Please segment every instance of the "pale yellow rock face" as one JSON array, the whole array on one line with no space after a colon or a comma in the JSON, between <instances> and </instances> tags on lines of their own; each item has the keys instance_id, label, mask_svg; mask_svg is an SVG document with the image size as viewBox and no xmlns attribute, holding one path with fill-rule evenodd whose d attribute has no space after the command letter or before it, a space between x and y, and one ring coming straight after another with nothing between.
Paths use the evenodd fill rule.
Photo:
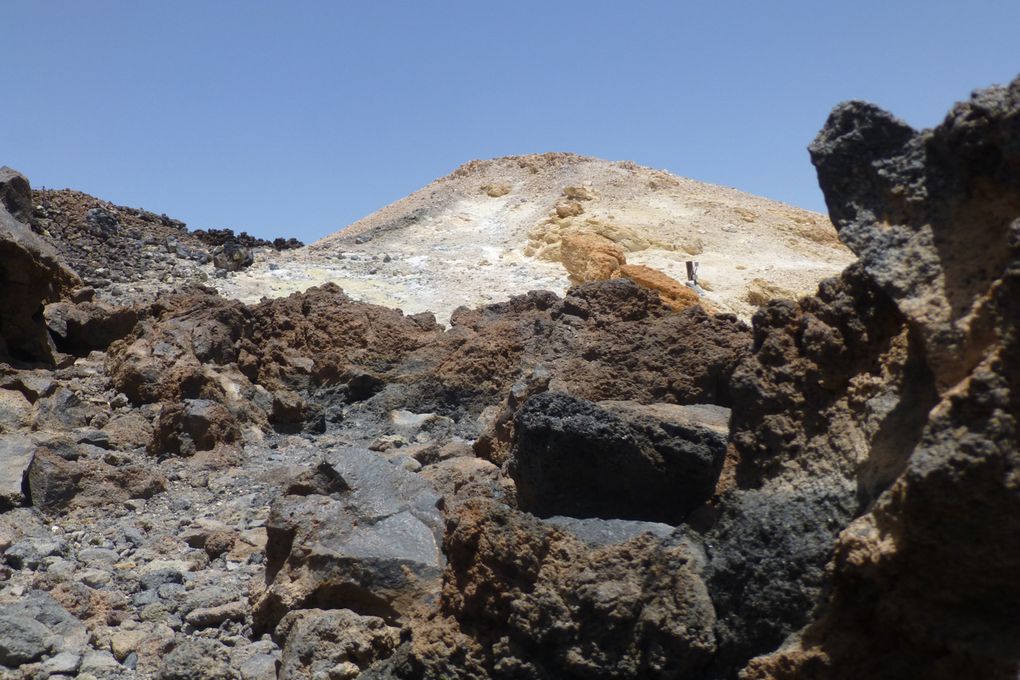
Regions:
<instances>
[{"instance_id":1,"label":"pale yellow rock face","mask_svg":"<svg viewBox=\"0 0 1020 680\"><path fill-rule=\"evenodd\" d=\"M400 308L409 314L432 310L443 324L457 306L487 304L539 288L562 294L572 283L562 255L564 238L577 233L597 234L620 247L628 265L644 265L682 283L686 278L685 261L696 259L709 306L748 319L757 307L747 299L752 288L757 303L773 289L797 296L813 293L821 279L836 275L854 258L839 242L828 217L724 187L711 185L633 164L558 153L470 161L449 175L305 248L281 252L259 252L251 269L212 282L223 294L248 301L285 295L333 280L355 299ZM768 282L766 291L754 279Z\"/></svg>"}]
</instances>

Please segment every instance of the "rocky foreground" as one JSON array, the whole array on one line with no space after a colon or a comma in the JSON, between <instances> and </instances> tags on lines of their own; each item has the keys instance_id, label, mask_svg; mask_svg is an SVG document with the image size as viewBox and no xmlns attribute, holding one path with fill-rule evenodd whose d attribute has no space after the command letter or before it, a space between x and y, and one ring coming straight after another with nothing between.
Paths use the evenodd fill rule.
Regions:
<instances>
[{"instance_id":1,"label":"rocky foreground","mask_svg":"<svg viewBox=\"0 0 1020 680\"><path fill-rule=\"evenodd\" d=\"M203 242L164 217L75 211L7 169L0 178L0 676L6 678L687 678L691 679L1016 678L1020 656L1020 119L1020 80L957 105L939 128L918 132L868 103L838 105L810 149L834 224L859 260L808 297L765 303L748 326L732 315L668 305L657 292L624 276L575 286L563 296L536 291L481 308L455 310L446 329L433 318L354 301L333 284L247 306L201 285ZM117 243L125 228L152 239L144 264ZM224 268L246 246L217 243Z\"/></svg>"}]
</instances>

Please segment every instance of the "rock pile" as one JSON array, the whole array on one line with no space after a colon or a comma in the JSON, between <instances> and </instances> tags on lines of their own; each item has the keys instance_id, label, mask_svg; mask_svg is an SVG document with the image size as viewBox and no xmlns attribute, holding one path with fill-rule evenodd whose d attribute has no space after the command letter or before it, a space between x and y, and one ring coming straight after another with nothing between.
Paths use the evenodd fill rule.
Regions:
<instances>
[{"instance_id":1,"label":"rock pile","mask_svg":"<svg viewBox=\"0 0 1020 680\"><path fill-rule=\"evenodd\" d=\"M665 304L660 293L623 276L579 284L562 296L536 291L491 305L456 309L446 329L433 317L357 302L333 284L248 306L201 286L179 286L155 300L123 289L131 305L81 289L72 270L95 257L120 258L118 236L140 221L174 230L174 224L92 204L71 222L45 217L96 236L55 252L24 225L27 183L3 173L0 243L0 531L0 676L15 678L570 678L1014 678L1018 668L1020 480L1020 80L958 105L940 127L918 133L870 104L839 105L811 149L834 221L860 260L806 298L765 302L749 328L733 316ZM565 220L597 195L578 185L560 203ZM500 201L506 187L492 184L481 193Z\"/></svg>"}]
</instances>

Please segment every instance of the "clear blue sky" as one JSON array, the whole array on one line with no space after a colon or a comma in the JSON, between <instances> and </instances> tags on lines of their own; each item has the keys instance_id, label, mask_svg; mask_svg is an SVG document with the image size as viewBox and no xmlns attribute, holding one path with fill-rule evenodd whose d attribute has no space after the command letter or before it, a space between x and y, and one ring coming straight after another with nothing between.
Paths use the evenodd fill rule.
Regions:
<instances>
[{"instance_id":1,"label":"clear blue sky","mask_svg":"<svg viewBox=\"0 0 1020 680\"><path fill-rule=\"evenodd\" d=\"M469 159L558 150L644 164L815 209L824 207L805 148L836 102L854 97L875 101L918 127L937 124L951 104L975 88L1008 81L1020 72L1020 3L1015 0L798 2L512 1L317 2L94 0L0 0L3 25L3 96L0 100L0 162L22 170L36 186L77 188L121 204L165 212L196 228L229 227L267 237L283 235L315 240L443 175Z\"/></svg>"}]
</instances>

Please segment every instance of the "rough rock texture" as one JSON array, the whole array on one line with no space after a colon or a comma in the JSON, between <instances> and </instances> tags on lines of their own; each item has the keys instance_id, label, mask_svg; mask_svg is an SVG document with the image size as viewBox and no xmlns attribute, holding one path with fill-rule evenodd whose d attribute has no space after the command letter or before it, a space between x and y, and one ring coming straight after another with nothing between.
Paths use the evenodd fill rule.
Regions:
<instances>
[{"instance_id":1,"label":"rough rock texture","mask_svg":"<svg viewBox=\"0 0 1020 680\"><path fill-rule=\"evenodd\" d=\"M303 608L345 608L364 615L382 617L391 623L414 612L438 594L440 575L445 561L440 548L442 537L442 518L437 507L439 498L422 477L400 470L375 453L357 449L335 450L319 467L317 478L299 480L273 504L268 522L267 585L254 607L258 626L272 630L288 610Z\"/></svg>"},{"instance_id":2,"label":"rough rock texture","mask_svg":"<svg viewBox=\"0 0 1020 680\"><path fill-rule=\"evenodd\" d=\"M835 544L832 591L818 619L803 631L794 645L750 664L747 678L955 677L1014 678L1020 656L1016 612L1020 597L1015 575L1020 569L1020 551L1014 538L1020 531L1020 379L1018 323L1020 307L1020 82L983 91L955 107L939 127L919 133L872 105L854 102L838 106L810 149L839 234L861 256L861 271L896 309L910 340L906 356L926 382L924 406L905 405L901 411L916 410L906 431L894 432L870 448L870 459L895 460L895 473L882 475L884 486L863 474L869 502Z\"/></svg>"},{"instance_id":3,"label":"rough rock texture","mask_svg":"<svg viewBox=\"0 0 1020 680\"><path fill-rule=\"evenodd\" d=\"M235 241L231 241L215 248L212 252L212 256L213 264L217 269L232 272L240 271L252 265L254 261L254 255L251 249Z\"/></svg>"},{"instance_id":4,"label":"rough rock texture","mask_svg":"<svg viewBox=\"0 0 1020 680\"><path fill-rule=\"evenodd\" d=\"M228 410L218 403L204 399L187 399L181 404L166 405L161 411L148 447L148 452L155 456L177 455L192 456L195 452L212 450L218 446L237 443L241 437L239 426Z\"/></svg>"},{"instance_id":5,"label":"rough rock texture","mask_svg":"<svg viewBox=\"0 0 1020 680\"><path fill-rule=\"evenodd\" d=\"M694 305L710 303L704 302L696 292L679 281L658 270L644 265L632 264L623 264L612 276L629 278L639 285L657 292L663 304L678 311Z\"/></svg>"},{"instance_id":6,"label":"rough rock texture","mask_svg":"<svg viewBox=\"0 0 1020 680\"><path fill-rule=\"evenodd\" d=\"M573 283L583 283L610 279L621 265L627 264L623 248L611 240L600 235L582 232L571 234L563 238L560 248L561 260Z\"/></svg>"},{"instance_id":7,"label":"rough rock texture","mask_svg":"<svg viewBox=\"0 0 1020 680\"><path fill-rule=\"evenodd\" d=\"M25 477L32 462L36 444L28 436L13 434L4 434L0 439L0 511L19 506L25 501L24 488Z\"/></svg>"},{"instance_id":8,"label":"rough rock texture","mask_svg":"<svg viewBox=\"0 0 1020 680\"><path fill-rule=\"evenodd\" d=\"M46 657L64 653L73 655L80 654L85 646L87 637L85 626L58 604L50 594L40 591L32 591L14 601L0 601L0 669L4 666L15 668L39 661Z\"/></svg>"},{"instance_id":9,"label":"rough rock texture","mask_svg":"<svg viewBox=\"0 0 1020 680\"><path fill-rule=\"evenodd\" d=\"M57 251L62 259L92 288L99 300L126 306L135 301L141 291L151 294L172 289L186 283L201 283L207 276L200 266L210 258L202 243L189 235L183 222L142 210L115 205L80 192L69 190L37 190L32 192L33 208L31 222L33 229Z\"/></svg>"},{"instance_id":10,"label":"rough rock texture","mask_svg":"<svg viewBox=\"0 0 1020 680\"><path fill-rule=\"evenodd\" d=\"M657 291L623 278L581 284L561 296L539 291L455 313L445 329L433 317L359 303L333 285L249 306L182 283L206 265L176 222L65 192L35 192L32 222L96 287L64 289L67 298L23 309L50 355L8 352L0 363L0 676L7 678L401 678L687 678L699 680L841 678L1015 678L1019 667L1020 477L1020 83L976 94L936 129L917 133L869 104L840 105L811 149L834 220L861 260L798 301L760 301L753 328L699 306L676 312ZM602 219L614 184L586 185L567 174L551 190L543 249L553 251L582 222L630 254L649 247L650 233ZM521 189L522 173L488 197L479 176L464 170L473 203L495 219ZM754 212L691 204L733 225L762 223ZM24 205L25 188L0 177L3 205ZM381 240L410 226L399 220L351 237ZM1 262L41 263L31 250ZM577 159L544 159L562 170Z\"/></svg>"},{"instance_id":11,"label":"rough rock texture","mask_svg":"<svg viewBox=\"0 0 1020 680\"><path fill-rule=\"evenodd\" d=\"M17 171L7 166L2 166L0 170L0 203L14 219L24 222L28 222L32 212L32 194L29 181Z\"/></svg>"},{"instance_id":12,"label":"rough rock texture","mask_svg":"<svg viewBox=\"0 0 1020 680\"><path fill-rule=\"evenodd\" d=\"M445 547L450 560L444 583L442 612L457 619L463 633L459 636L437 625L438 639L422 638L413 649L411 666L428 677L462 677L605 678L687 678L708 663L714 648L712 607L698 573L698 549L691 544L660 539L646 534L619 543L590 547L569 533L489 500L475 499L459 507L449 522ZM445 656L442 649L460 646L458 654ZM470 665L476 665L480 673L470 674ZM472 657L464 664L461 655Z\"/></svg>"},{"instance_id":13,"label":"rough rock texture","mask_svg":"<svg viewBox=\"0 0 1020 680\"><path fill-rule=\"evenodd\" d=\"M671 406L647 407L625 402L607 402L607 408L562 393L548 392L531 397L515 415L512 453L508 467L516 483L519 508L543 517L555 515L658 521L677 524L712 495L722 465L728 431L728 410L722 407L696 406Z\"/></svg>"},{"instance_id":14,"label":"rough rock texture","mask_svg":"<svg viewBox=\"0 0 1020 680\"><path fill-rule=\"evenodd\" d=\"M132 331L137 321L137 314L132 308L114 307L100 303L84 302L76 304L69 302L57 302L46 306L44 312L46 325L59 351L80 356L86 355L91 351L104 351L115 341L124 337Z\"/></svg>"},{"instance_id":15,"label":"rough rock texture","mask_svg":"<svg viewBox=\"0 0 1020 680\"><path fill-rule=\"evenodd\" d=\"M286 678L355 678L366 668L376 661L389 657L400 642L400 629L386 625L381 618L361 616L347 609L332 610L306 609L289 613L279 625L277 635L284 640L279 676Z\"/></svg>"},{"instance_id":16,"label":"rough rock texture","mask_svg":"<svg viewBox=\"0 0 1020 680\"><path fill-rule=\"evenodd\" d=\"M43 307L46 303L59 301L78 283L77 277L60 262L56 252L33 233L28 226L16 220L7 209L4 205L0 205L0 361L38 362L50 364L54 361L54 348L49 338L43 318ZM1 186L10 187L18 183L20 175L14 175ZM19 193L14 191L13 205L17 206Z\"/></svg>"},{"instance_id":17,"label":"rough rock texture","mask_svg":"<svg viewBox=\"0 0 1020 680\"><path fill-rule=\"evenodd\" d=\"M559 250L559 256L573 283L582 283L626 277L641 286L657 292L663 304L677 311L703 303L698 294L677 280L654 268L638 264L628 264L623 247L613 240L599 234L581 231L569 233L563 237Z\"/></svg>"}]
</instances>

